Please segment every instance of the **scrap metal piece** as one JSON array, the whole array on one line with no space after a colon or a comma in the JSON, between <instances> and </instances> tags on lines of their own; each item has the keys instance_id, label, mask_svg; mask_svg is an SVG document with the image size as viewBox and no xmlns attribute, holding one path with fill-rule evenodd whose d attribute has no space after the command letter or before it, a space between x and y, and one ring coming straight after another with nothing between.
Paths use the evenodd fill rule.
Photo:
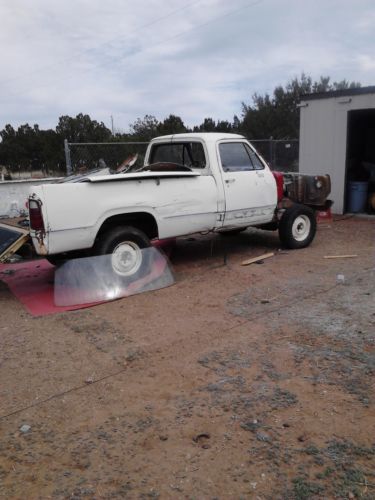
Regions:
<instances>
[{"instance_id":1,"label":"scrap metal piece","mask_svg":"<svg viewBox=\"0 0 375 500\"><path fill-rule=\"evenodd\" d=\"M166 287L174 284L175 280L167 259L157 248L149 247L140 250L141 255L139 260L142 264L131 272L120 272L118 266L115 265L113 254L68 260L55 271L54 290L54 300L56 306L73 306L83 304L90 304L108 301Z\"/></svg>"},{"instance_id":2,"label":"scrap metal piece","mask_svg":"<svg viewBox=\"0 0 375 500\"><path fill-rule=\"evenodd\" d=\"M0 223L0 262L4 262L22 246L29 240L30 236L28 230L20 227L2 223Z\"/></svg>"},{"instance_id":3,"label":"scrap metal piece","mask_svg":"<svg viewBox=\"0 0 375 500\"><path fill-rule=\"evenodd\" d=\"M297 173L284 173L284 180L285 188L288 198L295 202L308 205L323 206L331 190L331 183L329 175L317 175L315 176Z\"/></svg>"}]
</instances>

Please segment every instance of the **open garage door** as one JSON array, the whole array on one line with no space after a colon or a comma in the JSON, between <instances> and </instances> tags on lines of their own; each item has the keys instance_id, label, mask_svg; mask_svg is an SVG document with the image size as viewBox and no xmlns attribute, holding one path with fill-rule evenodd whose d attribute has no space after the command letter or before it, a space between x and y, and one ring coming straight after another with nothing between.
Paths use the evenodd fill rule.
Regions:
<instances>
[{"instance_id":1,"label":"open garage door","mask_svg":"<svg viewBox=\"0 0 375 500\"><path fill-rule=\"evenodd\" d=\"M348 116L347 152L346 193L346 200L345 207L347 212L359 213L360 212L375 213L375 109L365 109L349 111Z\"/></svg>"}]
</instances>

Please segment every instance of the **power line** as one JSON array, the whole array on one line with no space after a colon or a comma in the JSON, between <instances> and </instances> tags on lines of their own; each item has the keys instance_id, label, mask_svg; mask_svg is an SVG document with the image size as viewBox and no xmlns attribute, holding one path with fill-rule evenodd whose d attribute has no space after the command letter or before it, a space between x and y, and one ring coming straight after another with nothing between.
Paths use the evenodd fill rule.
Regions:
<instances>
[{"instance_id":1,"label":"power line","mask_svg":"<svg viewBox=\"0 0 375 500\"><path fill-rule=\"evenodd\" d=\"M229 10L222 14L202 23L195 25L188 29L180 32L170 37L162 39L158 42L134 52L131 56L135 56L153 49L158 46L163 45L177 38L179 38L193 31L211 24L221 19L237 14L242 11L264 2L264 0L255 0L257 1L252 1L238 8ZM106 61L104 62L95 64L91 68L101 68L112 64L112 61ZM201 0L194 1L187 6L174 12L175 13L186 9ZM71 72L65 76L65 80L73 77L74 73ZM48 87L50 83L43 85L39 85L36 89ZM9 95L15 95L19 94L19 91L6 94ZM172 12L163 18L170 17ZM129 57L127 55L123 60ZM155 24L156 23L151 23L148 25ZM86 52L90 52L88 49Z\"/></svg>"},{"instance_id":2,"label":"power line","mask_svg":"<svg viewBox=\"0 0 375 500\"><path fill-rule=\"evenodd\" d=\"M163 39L155 43L151 46L143 48L138 51L133 53L131 56L137 55L154 49L154 48L172 41L185 35L193 31L201 28L211 24L221 19L238 14L240 12L263 2L265 0L257 0L249 3L237 9L231 10L223 14L209 20L205 22L194 26L186 30L180 32L168 38ZM107 66L110 62L104 62L96 66L98 67Z\"/></svg>"},{"instance_id":3,"label":"power line","mask_svg":"<svg viewBox=\"0 0 375 500\"><path fill-rule=\"evenodd\" d=\"M154 48L156 46L161 45L174 39L182 36L194 30L199 28L204 27L223 18L234 15L244 10L264 2L264 0L257 0L249 3L237 9L231 10L221 15L207 21L203 23L193 26L193 27L174 35L167 39L164 39L156 43L150 48ZM148 48L140 50L141 53L150 49Z\"/></svg>"},{"instance_id":4,"label":"power line","mask_svg":"<svg viewBox=\"0 0 375 500\"><path fill-rule=\"evenodd\" d=\"M195 30L206 26L226 17L235 15L244 10L264 2L264 0L256 0L248 3L239 8L230 10L203 23L195 25L170 37L166 38L154 43L150 46L140 49L132 53L131 57L135 56L153 49L158 46L163 45L177 38L179 38ZM107 61L95 65L95 68L105 67L113 63L111 61ZM123 59L129 58L131 56L127 56Z\"/></svg>"},{"instance_id":5,"label":"power line","mask_svg":"<svg viewBox=\"0 0 375 500\"><path fill-rule=\"evenodd\" d=\"M194 5L201 2L203 0L194 0L183 7L172 11L165 15L160 17L149 23L140 26L126 35L125 40L123 37L122 42L140 31L150 27L175 15L176 14L188 9ZM18 76L7 79L0 82L1 85L7 84L40 72L41 71L50 69L58 66L61 64L71 61L71 57L67 57L49 65L43 66L26 73L22 74ZM79 55L87 54L94 50L99 50L101 46L93 47L81 51ZM118 42L117 37L106 41L101 45L109 45L114 42Z\"/></svg>"}]
</instances>

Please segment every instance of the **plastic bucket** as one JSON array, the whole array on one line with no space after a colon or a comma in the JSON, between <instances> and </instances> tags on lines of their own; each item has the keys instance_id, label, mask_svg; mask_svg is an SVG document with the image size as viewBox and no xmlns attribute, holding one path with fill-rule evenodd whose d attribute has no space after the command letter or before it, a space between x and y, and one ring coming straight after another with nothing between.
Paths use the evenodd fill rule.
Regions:
<instances>
[{"instance_id":1,"label":"plastic bucket","mask_svg":"<svg viewBox=\"0 0 375 500\"><path fill-rule=\"evenodd\" d=\"M352 181L348 183L348 206L347 208L348 212L356 213L365 211L366 203L367 200L368 182L356 182Z\"/></svg>"}]
</instances>

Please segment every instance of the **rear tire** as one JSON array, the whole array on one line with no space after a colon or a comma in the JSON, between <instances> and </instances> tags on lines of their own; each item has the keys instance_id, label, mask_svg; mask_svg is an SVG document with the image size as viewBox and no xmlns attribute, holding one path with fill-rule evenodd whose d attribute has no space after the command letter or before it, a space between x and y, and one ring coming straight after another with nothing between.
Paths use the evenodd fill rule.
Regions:
<instances>
[{"instance_id":1,"label":"rear tire","mask_svg":"<svg viewBox=\"0 0 375 500\"><path fill-rule=\"evenodd\" d=\"M293 249L297 249L307 247L314 240L317 225L314 211L310 208L303 205L296 204L285 210L279 224L279 235L281 242L286 248Z\"/></svg>"},{"instance_id":2,"label":"rear tire","mask_svg":"<svg viewBox=\"0 0 375 500\"><path fill-rule=\"evenodd\" d=\"M148 272L149 268L150 257L149 253L142 250L151 246L149 238L141 231L131 226L119 226L111 229L99 236L94 248L95 255L111 255L110 260L112 271L124 279L130 281L143 276Z\"/></svg>"}]
</instances>

